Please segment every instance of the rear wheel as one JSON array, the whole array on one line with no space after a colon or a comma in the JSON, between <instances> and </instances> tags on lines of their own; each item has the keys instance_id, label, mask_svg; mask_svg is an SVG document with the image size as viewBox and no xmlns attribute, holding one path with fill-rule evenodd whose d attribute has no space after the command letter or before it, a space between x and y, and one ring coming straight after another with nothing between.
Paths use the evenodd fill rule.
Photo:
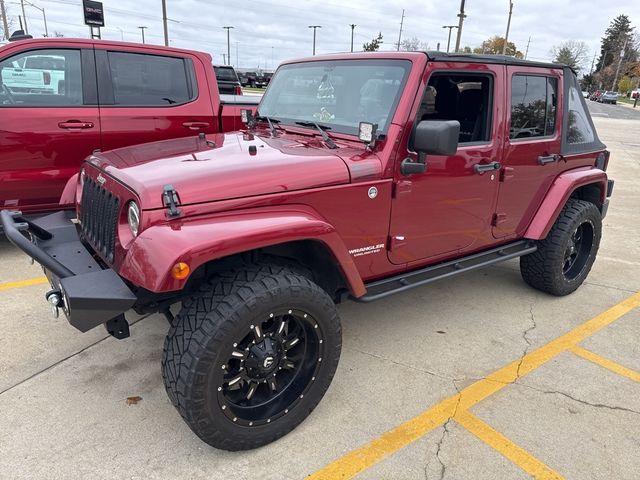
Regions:
<instances>
[{"instance_id":1,"label":"rear wheel","mask_svg":"<svg viewBox=\"0 0 640 480\"><path fill-rule=\"evenodd\" d=\"M569 199L548 235L545 239L539 242L537 251L521 257L520 262L520 270L525 281L534 288L558 296L566 295L576 290L585 280L594 262L599 246L601 235L601 215L597 207L592 203L575 199Z\"/></svg>"},{"instance_id":2,"label":"rear wheel","mask_svg":"<svg viewBox=\"0 0 640 480\"><path fill-rule=\"evenodd\" d=\"M334 303L322 289L304 276L285 267L272 265L245 267L217 276L201 289L200 295L186 303L170 329L164 347L162 367L166 389L172 402L195 433L208 444L226 450L242 450L262 446L281 437L293 429L307 417L324 395L334 375L341 351L341 327Z\"/></svg>"}]
</instances>

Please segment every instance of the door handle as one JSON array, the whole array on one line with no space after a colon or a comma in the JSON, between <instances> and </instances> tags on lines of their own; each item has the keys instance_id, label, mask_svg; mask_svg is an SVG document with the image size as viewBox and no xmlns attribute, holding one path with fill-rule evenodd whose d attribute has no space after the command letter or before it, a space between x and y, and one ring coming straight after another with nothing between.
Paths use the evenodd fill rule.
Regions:
<instances>
[{"instance_id":1,"label":"door handle","mask_svg":"<svg viewBox=\"0 0 640 480\"><path fill-rule=\"evenodd\" d=\"M59 122L58 125L59 128L68 129L86 129L93 128L94 124L91 122L84 122L77 120L70 120L65 122Z\"/></svg>"},{"instance_id":2,"label":"door handle","mask_svg":"<svg viewBox=\"0 0 640 480\"><path fill-rule=\"evenodd\" d=\"M550 163L552 163L558 161L559 155L553 154L554 155L543 156L539 156L538 158L538 162L540 165L544 165Z\"/></svg>"},{"instance_id":3,"label":"door handle","mask_svg":"<svg viewBox=\"0 0 640 480\"><path fill-rule=\"evenodd\" d=\"M210 124L207 122L183 122L182 126L191 130L196 130L204 128L208 128Z\"/></svg>"},{"instance_id":4,"label":"door handle","mask_svg":"<svg viewBox=\"0 0 640 480\"><path fill-rule=\"evenodd\" d=\"M501 166L500 162L495 161L487 164L476 164L474 165L474 169L475 173L477 173L481 174L487 172L499 170Z\"/></svg>"}]
</instances>

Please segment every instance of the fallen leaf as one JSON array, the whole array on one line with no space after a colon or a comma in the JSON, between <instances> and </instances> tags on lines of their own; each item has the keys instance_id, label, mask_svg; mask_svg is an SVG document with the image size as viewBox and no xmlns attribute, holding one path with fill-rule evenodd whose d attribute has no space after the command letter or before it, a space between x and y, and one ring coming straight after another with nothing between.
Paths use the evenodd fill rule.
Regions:
<instances>
[{"instance_id":1,"label":"fallen leaf","mask_svg":"<svg viewBox=\"0 0 640 480\"><path fill-rule=\"evenodd\" d=\"M141 401L142 399L142 397L138 396L131 396L133 397L128 397L126 400L126 404L129 405L135 405Z\"/></svg>"}]
</instances>

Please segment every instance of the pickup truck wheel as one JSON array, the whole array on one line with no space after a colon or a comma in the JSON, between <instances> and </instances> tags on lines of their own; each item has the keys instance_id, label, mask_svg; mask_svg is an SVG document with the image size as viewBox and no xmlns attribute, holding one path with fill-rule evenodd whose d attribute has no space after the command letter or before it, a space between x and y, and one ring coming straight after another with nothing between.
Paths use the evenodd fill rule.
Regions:
<instances>
[{"instance_id":1,"label":"pickup truck wheel","mask_svg":"<svg viewBox=\"0 0 640 480\"><path fill-rule=\"evenodd\" d=\"M569 199L563 209L547 237L538 242L538 251L521 257L520 262L520 268L522 276L527 283L537 289L558 296L566 295L576 290L586 278L595 260L601 237L601 215L598 209L593 203L575 199Z\"/></svg>"},{"instance_id":2,"label":"pickup truck wheel","mask_svg":"<svg viewBox=\"0 0 640 480\"><path fill-rule=\"evenodd\" d=\"M306 277L286 267L276 265L246 266L215 277L200 289L200 294L188 301L174 321L165 341L162 364L163 379L170 399L192 430L204 441L214 447L231 451L251 449L267 444L285 435L303 421L321 400L335 373L341 350L341 326L335 305L327 293Z\"/></svg>"}]
</instances>

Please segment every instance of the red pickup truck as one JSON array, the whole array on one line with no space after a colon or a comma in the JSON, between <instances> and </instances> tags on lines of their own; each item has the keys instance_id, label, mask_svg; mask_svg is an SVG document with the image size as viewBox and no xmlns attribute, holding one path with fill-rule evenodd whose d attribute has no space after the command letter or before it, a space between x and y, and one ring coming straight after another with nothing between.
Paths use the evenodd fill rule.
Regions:
<instances>
[{"instance_id":1,"label":"red pickup truck","mask_svg":"<svg viewBox=\"0 0 640 480\"><path fill-rule=\"evenodd\" d=\"M530 286L552 295L568 295L583 283L595 260L613 185L606 172L610 155L596 133L574 72L564 65L525 61L503 56L460 55L437 52L379 52L314 57L281 64L256 111L244 131L163 141L95 153L84 162L78 181L76 217L61 211L28 223L18 212L0 211L7 238L43 265L52 286L46 297L56 314L61 309L72 325L84 332L103 323L117 339L130 335L124 311L163 312L170 322L163 353L162 372L168 396L194 432L208 444L229 450L250 449L277 439L298 425L317 405L332 380L341 352L341 325L335 303L348 298L366 302L520 256L521 275ZM385 336L402 335L402 317L386 319L399 328L385 330ZM501 295L495 284L488 301L499 303ZM179 302L182 310L175 317L168 308ZM414 345L417 356L428 345Z\"/></svg>"},{"instance_id":2,"label":"red pickup truck","mask_svg":"<svg viewBox=\"0 0 640 480\"><path fill-rule=\"evenodd\" d=\"M60 197L67 180L79 171L81 161L97 149L103 151L135 144L171 138L236 130L241 126L239 108L255 108L258 97L219 96L211 55L205 53L157 46L85 39L50 38L18 40L0 47L0 208L18 208L27 214L58 209Z\"/></svg>"}]
</instances>

